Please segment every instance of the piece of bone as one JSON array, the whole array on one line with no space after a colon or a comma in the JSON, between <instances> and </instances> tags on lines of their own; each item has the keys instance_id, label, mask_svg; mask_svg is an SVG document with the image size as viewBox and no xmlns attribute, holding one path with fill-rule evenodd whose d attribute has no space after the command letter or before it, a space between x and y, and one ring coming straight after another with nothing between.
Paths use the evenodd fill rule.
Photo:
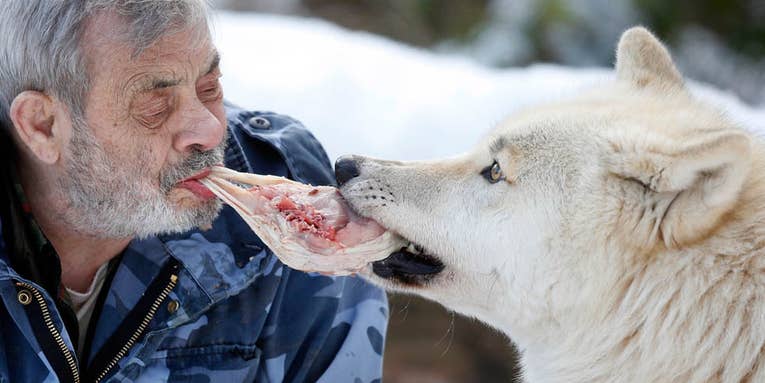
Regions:
<instances>
[{"instance_id":1,"label":"piece of bone","mask_svg":"<svg viewBox=\"0 0 765 383\"><path fill-rule=\"evenodd\" d=\"M283 263L295 269L335 275L345 275L355 273L371 262L382 259L403 246L404 240L395 234L386 230L370 219L359 216L350 209L336 188L324 186L314 187L280 177L241 173L221 167L214 167L209 176L199 181L233 208ZM233 182L253 186L247 189Z\"/></svg>"}]
</instances>

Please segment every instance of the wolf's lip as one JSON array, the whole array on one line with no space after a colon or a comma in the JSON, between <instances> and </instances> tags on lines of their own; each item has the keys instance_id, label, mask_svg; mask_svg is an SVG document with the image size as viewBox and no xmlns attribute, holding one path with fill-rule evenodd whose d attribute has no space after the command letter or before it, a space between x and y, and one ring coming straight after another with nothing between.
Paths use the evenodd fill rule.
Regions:
<instances>
[{"instance_id":1,"label":"wolf's lip","mask_svg":"<svg viewBox=\"0 0 765 383\"><path fill-rule=\"evenodd\" d=\"M425 253L416 254L409 251L404 247L382 260L376 261L372 263L372 271L381 278L398 280L400 282L409 285L417 285L426 281L442 271L444 269L444 265L440 260L433 256Z\"/></svg>"}]
</instances>

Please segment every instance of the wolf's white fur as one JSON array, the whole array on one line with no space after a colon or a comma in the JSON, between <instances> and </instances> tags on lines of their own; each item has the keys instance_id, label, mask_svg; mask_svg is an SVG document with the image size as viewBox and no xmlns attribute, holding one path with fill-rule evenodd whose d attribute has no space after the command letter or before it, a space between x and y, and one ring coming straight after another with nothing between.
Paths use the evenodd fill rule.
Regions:
<instances>
[{"instance_id":1,"label":"wolf's white fur","mask_svg":"<svg viewBox=\"0 0 765 383\"><path fill-rule=\"evenodd\" d=\"M367 273L369 278L387 287L419 294L494 326L510 336L520 347L526 380L534 382L765 382L765 145L730 122L722 113L691 98L666 49L647 30L637 27L624 32L617 49L616 80L569 101L522 111L498 126L470 153L439 161L395 162L356 157L361 174L341 187L342 192L355 209L421 245L445 264L444 272L420 284L408 286ZM479 173L496 161L502 168L505 179L493 185Z\"/></svg>"}]
</instances>

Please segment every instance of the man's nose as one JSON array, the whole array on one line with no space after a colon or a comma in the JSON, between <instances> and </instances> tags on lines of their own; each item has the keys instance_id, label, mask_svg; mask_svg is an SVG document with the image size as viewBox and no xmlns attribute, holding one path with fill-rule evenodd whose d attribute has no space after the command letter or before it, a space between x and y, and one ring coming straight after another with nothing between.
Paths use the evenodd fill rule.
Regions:
<instances>
[{"instance_id":1,"label":"man's nose","mask_svg":"<svg viewBox=\"0 0 765 383\"><path fill-rule=\"evenodd\" d=\"M335 166L335 174L338 186L341 186L350 180L360 175L358 163L352 156L342 156L336 161Z\"/></svg>"},{"instance_id":2,"label":"man's nose","mask_svg":"<svg viewBox=\"0 0 765 383\"><path fill-rule=\"evenodd\" d=\"M175 149L182 153L192 147L204 151L210 150L218 146L221 142L224 136L225 130L225 124L220 120L206 107L201 103L183 111L181 131L177 135L175 141Z\"/></svg>"}]
</instances>

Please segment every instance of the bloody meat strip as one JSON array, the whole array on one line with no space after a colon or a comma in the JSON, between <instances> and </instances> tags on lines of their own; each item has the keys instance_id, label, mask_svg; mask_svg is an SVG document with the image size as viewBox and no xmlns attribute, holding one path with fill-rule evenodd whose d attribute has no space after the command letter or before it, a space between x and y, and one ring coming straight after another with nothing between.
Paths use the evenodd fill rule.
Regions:
<instances>
[{"instance_id":1,"label":"bloody meat strip","mask_svg":"<svg viewBox=\"0 0 765 383\"><path fill-rule=\"evenodd\" d=\"M356 272L370 262L384 258L402 246L404 240L394 233L387 231L373 220L359 216L351 210L336 188L324 186L310 186L279 177L240 173L224 168L214 167L209 177L200 181L220 198L234 208L253 230L284 263L295 269L341 275ZM244 188L236 184L246 184L251 186Z\"/></svg>"},{"instance_id":2,"label":"bloody meat strip","mask_svg":"<svg viewBox=\"0 0 765 383\"><path fill-rule=\"evenodd\" d=\"M321 237L334 242L336 241L336 230L333 226L328 226L324 216L320 213L311 205L297 204L287 195L272 199L272 202L275 202L275 206L286 218L290 222L301 232L307 232ZM319 192L316 188L313 190Z\"/></svg>"}]
</instances>

